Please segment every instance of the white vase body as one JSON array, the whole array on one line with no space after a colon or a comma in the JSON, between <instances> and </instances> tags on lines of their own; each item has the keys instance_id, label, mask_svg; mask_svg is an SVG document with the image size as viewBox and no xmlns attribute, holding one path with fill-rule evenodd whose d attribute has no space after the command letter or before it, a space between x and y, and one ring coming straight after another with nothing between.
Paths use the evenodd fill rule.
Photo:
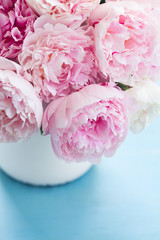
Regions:
<instances>
[{"instance_id":1,"label":"white vase body","mask_svg":"<svg viewBox=\"0 0 160 240\"><path fill-rule=\"evenodd\" d=\"M22 182L34 185L43 185L41 186L52 185L63 184L74 180L78 178L88 171L91 166L91 164L87 162L83 163L68 163L64 161L57 159L52 149L50 140L50 136L40 136L40 134L35 134L28 140L23 142L13 143L0 143L0 150L1 153L0 158L0 168L6 173L13 178Z\"/></svg>"}]
</instances>

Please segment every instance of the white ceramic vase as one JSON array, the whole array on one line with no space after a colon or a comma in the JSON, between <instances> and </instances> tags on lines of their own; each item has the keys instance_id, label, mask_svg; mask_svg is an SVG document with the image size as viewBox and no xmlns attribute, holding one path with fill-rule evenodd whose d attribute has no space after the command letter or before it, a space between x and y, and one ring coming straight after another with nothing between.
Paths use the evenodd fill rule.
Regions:
<instances>
[{"instance_id":1,"label":"white ceramic vase","mask_svg":"<svg viewBox=\"0 0 160 240\"><path fill-rule=\"evenodd\" d=\"M74 180L78 178L88 171L92 164L85 162L87 163L67 163L61 160L57 159L53 152L51 145L49 136L40 136L40 134L35 134L32 138L24 142L16 143L0 143L0 168L6 173L13 178L22 182L34 185L43 185L41 186L52 185L63 184Z\"/></svg>"}]
</instances>

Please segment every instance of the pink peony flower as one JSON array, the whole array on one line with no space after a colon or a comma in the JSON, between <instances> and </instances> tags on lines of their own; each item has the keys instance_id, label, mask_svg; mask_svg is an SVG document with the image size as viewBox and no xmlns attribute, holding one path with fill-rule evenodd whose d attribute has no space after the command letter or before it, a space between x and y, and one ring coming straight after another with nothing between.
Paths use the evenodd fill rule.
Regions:
<instances>
[{"instance_id":1,"label":"pink peony flower","mask_svg":"<svg viewBox=\"0 0 160 240\"><path fill-rule=\"evenodd\" d=\"M145 6L153 8L159 8L160 6L160 1L158 0L135 0L133 1L138 2L140 4L145 4ZM116 0L107 0L104 2L114 1L118 1ZM117 0L120 1L126 1L124 0ZM128 1L132 1L134 0L126 0Z\"/></svg>"},{"instance_id":2,"label":"pink peony flower","mask_svg":"<svg viewBox=\"0 0 160 240\"><path fill-rule=\"evenodd\" d=\"M77 26L79 25L86 20L86 19L90 14L96 7L100 2L100 0L51 0L53 1L47 0L26 0L31 7L40 15L51 15L53 20L57 23L59 23L64 24L68 26L72 25Z\"/></svg>"},{"instance_id":3,"label":"pink peony flower","mask_svg":"<svg viewBox=\"0 0 160 240\"><path fill-rule=\"evenodd\" d=\"M34 89L32 85L27 81L26 82L27 75L23 73L21 67L17 64L13 62L2 57L0 57L0 142L12 142L28 138L36 131L40 128L43 111L42 106L41 100L37 97Z\"/></svg>"},{"instance_id":4,"label":"pink peony flower","mask_svg":"<svg viewBox=\"0 0 160 240\"><path fill-rule=\"evenodd\" d=\"M36 90L45 101L48 102L58 96L63 96L68 94L73 91L81 89L84 86L94 82L97 75L95 58L92 49L92 42L90 36L89 37L90 27L87 32L83 28L79 28L76 30L74 30L65 26L61 24L57 24L54 26L50 24L51 20L49 17L43 16L36 21L35 26L35 32L28 35L25 40L23 45L22 52L19 57L19 60L25 71L26 70L30 70L32 75L32 81L34 85ZM39 27L43 26L43 28ZM43 23L48 22L45 24Z\"/></svg>"},{"instance_id":5,"label":"pink peony flower","mask_svg":"<svg viewBox=\"0 0 160 240\"><path fill-rule=\"evenodd\" d=\"M36 14L28 7L25 1L26 0L0 0L0 56L1 56L12 59L13 60L17 59L18 54L21 52L22 44L25 38L29 31L33 30L33 24L36 18Z\"/></svg>"},{"instance_id":6,"label":"pink peony flower","mask_svg":"<svg viewBox=\"0 0 160 240\"><path fill-rule=\"evenodd\" d=\"M98 163L103 153L108 157L112 156L120 144L126 137L128 129L128 124L127 109L125 103L124 93L111 85L105 86L92 84L83 88L78 92L73 93L65 97L58 98L49 104L44 114L42 122L43 131L47 134L51 134L52 146L57 156L67 161L85 161L87 160L91 162Z\"/></svg>"},{"instance_id":7,"label":"pink peony flower","mask_svg":"<svg viewBox=\"0 0 160 240\"><path fill-rule=\"evenodd\" d=\"M90 23L95 26L95 33L96 55L98 59L100 68L104 75L109 75L112 80L116 82L121 82L125 84L134 85L135 82L143 78L150 78L156 81L160 73L160 32L159 27L160 15L156 9L151 9L151 8L133 1L120 1L114 2L110 1L97 7L90 17Z\"/></svg>"}]
</instances>

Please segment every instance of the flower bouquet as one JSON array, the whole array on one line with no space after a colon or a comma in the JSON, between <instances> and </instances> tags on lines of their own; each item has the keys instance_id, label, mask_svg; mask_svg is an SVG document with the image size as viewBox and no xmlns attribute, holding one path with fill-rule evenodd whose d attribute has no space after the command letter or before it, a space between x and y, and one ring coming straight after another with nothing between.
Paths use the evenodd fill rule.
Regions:
<instances>
[{"instance_id":1,"label":"flower bouquet","mask_svg":"<svg viewBox=\"0 0 160 240\"><path fill-rule=\"evenodd\" d=\"M20 179L24 177L22 169L27 161L24 151L34 154L32 158L37 157L36 169L33 174L37 180L40 169L44 170L45 165L49 164L45 174L54 175L50 168L54 167L56 175L65 171L50 164L55 156L62 161L57 160L68 168L71 175L75 173L79 176L87 170L91 164L96 164L100 162L102 156L111 157L126 137L129 129L136 133L140 132L160 114L160 88L158 84L160 73L160 11L158 1L122 1L107 1L103 3L97 0L0 0L0 15L1 19L0 26L0 142L8 157L9 163L5 159L0 161L1 166L6 172L9 165L11 166L7 173L16 177L17 172L13 175L11 168L20 168L22 172L21 177L16 178ZM17 165L12 160L15 151L21 158ZM50 143L45 139L47 134L51 140L52 150L45 150L45 146L50 147ZM29 176L33 166L28 166L27 176ZM36 151L42 156L34 155ZM80 173L78 175L75 169L79 169ZM50 163L46 160L49 154ZM45 161L42 165L40 157ZM36 132L41 132L41 136L36 134Z\"/></svg>"}]
</instances>

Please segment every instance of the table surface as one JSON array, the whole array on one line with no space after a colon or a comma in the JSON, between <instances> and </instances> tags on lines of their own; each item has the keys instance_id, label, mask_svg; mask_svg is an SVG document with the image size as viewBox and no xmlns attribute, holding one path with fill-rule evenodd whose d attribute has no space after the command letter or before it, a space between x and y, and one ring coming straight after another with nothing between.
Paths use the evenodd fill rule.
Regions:
<instances>
[{"instance_id":1,"label":"table surface","mask_svg":"<svg viewBox=\"0 0 160 240\"><path fill-rule=\"evenodd\" d=\"M159 119L142 133L138 135L129 134L127 139L121 146L113 158L103 160L101 164L92 168L86 175L71 183L62 186L41 188L22 184L13 180L0 171L0 240L100 240L160 240L160 134Z\"/></svg>"}]
</instances>

